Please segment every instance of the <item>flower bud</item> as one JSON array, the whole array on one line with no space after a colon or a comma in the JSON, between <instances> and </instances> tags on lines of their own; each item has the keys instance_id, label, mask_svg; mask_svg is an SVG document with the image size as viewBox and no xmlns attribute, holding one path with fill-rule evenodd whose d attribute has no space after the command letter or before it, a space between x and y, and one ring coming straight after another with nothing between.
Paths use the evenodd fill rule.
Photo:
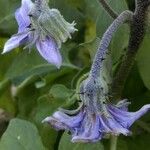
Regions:
<instances>
[{"instance_id":1,"label":"flower bud","mask_svg":"<svg viewBox=\"0 0 150 150\"><path fill-rule=\"evenodd\" d=\"M62 43L66 42L69 37L71 40L71 33L73 33L78 30L74 27L76 25L74 21L72 23L68 23L63 17L60 13L59 10L55 9L45 9L45 11L42 11L40 16L38 20L39 23L43 31L47 32L45 33L47 34L55 39L59 49L61 47L61 43Z\"/></svg>"}]
</instances>

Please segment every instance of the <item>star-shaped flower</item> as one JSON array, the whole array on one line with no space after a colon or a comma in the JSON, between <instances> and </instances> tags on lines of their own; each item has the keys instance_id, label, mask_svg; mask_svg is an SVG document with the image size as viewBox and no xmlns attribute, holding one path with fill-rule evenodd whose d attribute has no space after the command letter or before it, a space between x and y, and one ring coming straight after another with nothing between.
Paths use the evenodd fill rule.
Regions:
<instances>
[{"instance_id":1,"label":"star-shaped flower","mask_svg":"<svg viewBox=\"0 0 150 150\"><path fill-rule=\"evenodd\" d=\"M120 101L117 105L111 104L106 102L107 96L103 96L103 90L98 90L100 89L97 85L93 89L95 83L94 79L92 82L84 82L84 89L82 85L81 89L81 93L85 93L81 96L82 103L78 111L79 112L75 111L60 109L61 110L55 112L53 115L46 118L42 121L48 123L57 130L66 130L71 132L72 136L72 142L95 142L102 139L106 134L118 135L122 134L127 136L131 134L131 131L129 129L132 124L143 115L148 111L150 110L150 104L143 106L139 111L135 112L128 112L128 108L129 102L125 100ZM83 92L83 89L87 91Z\"/></svg>"}]
</instances>

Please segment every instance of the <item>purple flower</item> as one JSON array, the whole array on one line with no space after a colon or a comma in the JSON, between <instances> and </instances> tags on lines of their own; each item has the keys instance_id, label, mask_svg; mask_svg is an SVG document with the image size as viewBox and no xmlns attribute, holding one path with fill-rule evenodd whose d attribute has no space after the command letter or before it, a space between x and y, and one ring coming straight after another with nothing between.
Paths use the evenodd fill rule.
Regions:
<instances>
[{"instance_id":1,"label":"purple flower","mask_svg":"<svg viewBox=\"0 0 150 150\"><path fill-rule=\"evenodd\" d=\"M88 107L83 105L79 112L77 114L73 115L69 115L69 112L61 111L61 110L56 112L51 116L43 120L43 122L47 122L53 127L57 130L66 130L71 132L72 136L72 142L95 142L102 139L106 134L110 134L117 135L121 134L126 135L126 136L131 134L131 131L129 131L129 127L138 119L143 115L150 109L150 105L146 105L142 107L139 111L135 112L129 112L127 111L127 107L129 103L125 100L123 100L116 105L108 104L106 106L107 114L99 112L94 111L90 111Z\"/></svg>"},{"instance_id":2,"label":"purple flower","mask_svg":"<svg viewBox=\"0 0 150 150\"><path fill-rule=\"evenodd\" d=\"M77 30L74 27L75 23L74 22L71 24L65 21L63 17L60 14L58 10L49 8L47 0L35 0L35 4L30 0L22 0L22 4L20 8L16 10L15 16L19 27L18 29L18 33L12 36L5 44L3 52L4 53L8 52L17 47L21 45L28 45L24 48L30 48L34 45L36 45L37 50L38 50L42 57L50 63L54 64L55 65L59 68L61 66L62 62L62 58L59 51L62 42L65 42L68 38L72 38L71 37L70 33L72 33ZM60 22L56 22L53 20L56 20ZM50 20L52 21L47 21Z\"/></svg>"},{"instance_id":3,"label":"purple flower","mask_svg":"<svg viewBox=\"0 0 150 150\"><path fill-rule=\"evenodd\" d=\"M136 112L128 112L128 106L130 103L125 100L120 101L117 105L110 104L107 100L109 98L107 92L108 92L108 88L105 83L105 82L102 78L101 80L90 78L88 78L82 82L80 88L80 96L81 102L80 107L76 110L69 110L61 109L53 114L53 115L43 120L43 122L47 122L56 129L59 130L67 130L71 132L72 136L72 142L95 142L101 139L107 134L120 135L118 134L129 135L132 133L129 130L130 126L150 109L150 104L143 107L138 111Z\"/></svg>"}]
</instances>

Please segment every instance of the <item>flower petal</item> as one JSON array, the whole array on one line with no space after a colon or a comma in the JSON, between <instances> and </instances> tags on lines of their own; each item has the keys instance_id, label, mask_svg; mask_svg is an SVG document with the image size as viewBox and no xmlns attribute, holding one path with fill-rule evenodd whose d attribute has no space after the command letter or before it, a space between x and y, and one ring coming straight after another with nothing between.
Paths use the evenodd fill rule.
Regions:
<instances>
[{"instance_id":1,"label":"flower petal","mask_svg":"<svg viewBox=\"0 0 150 150\"><path fill-rule=\"evenodd\" d=\"M134 122L142 116L148 111L150 110L150 104L143 106L139 111L135 112L128 112L124 110L122 110L114 106L109 106L109 109L108 109L112 116L119 122L121 123L119 124L123 124L121 125L128 129Z\"/></svg>"},{"instance_id":2,"label":"flower petal","mask_svg":"<svg viewBox=\"0 0 150 150\"><path fill-rule=\"evenodd\" d=\"M101 139L102 137L102 133L99 132L99 125L100 127L99 117L94 115L91 115L90 119L89 116L86 116L79 130L78 128L77 131L75 135L73 135L72 142L85 142L83 143L91 142L95 142Z\"/></svg>"},{"instance_id":3,"label":"flower petal","mask_svg":"<svg viewBox=\"0 0 150 150\"><path fill-rule=\"evenodd\" d=\"M101 118L100 116L101 128L101 132L110 133L116 135L118 135L122 133L122 134L126 135L130 135L131 133L131 132L120 124L121 123L114 119L113 116L108 117L108 118L104 116L102 116Z\"/></svg>"},{"instance_id":4,"label":"flower petal","mask_svg":"<svg viewBox=\"0 0 150 150\"><path fill-rule=\"evenodd\" d=\"M55 64L57 68L61 68L60 67L62 63L62 58L59 51L56 43L52 38L48 37L47 37L43 40L37 40L36 45L38 50L42 57L50 63L54 64L54 66Z\"/></svg>"},{"instance_id":5,"label":"flower petal","mask_svg":"<svg viewBox=\"0 0 150 150\"><path fill-rule=\"evenodd\" d=\"M58 119L59 121L64 123L68 126L70 127L74 127L79 126L80 123L83 119L84 114L83 113L81 110L80 113L75 116L69 116L64 113L60 111L58 111L54 113L53 116L53 117Z\"/></svg>"},{"instance_id":6,"label":"flower petal","mask_svg":"<svg viewBox=\"0 0 150 150\"><path fill-rule=\"evenodd\" d=\"M24 43L26 42L24 41L26 41L28 36L27 31L26 33L18 34L17 34L13 36L5 43L4 48L2 54L3 54L10 51L15 48Z\"/></svg>"},{"instance_id":7,"label":"flower petal","mask_svg":"<svg viewBox=\"0 0 150 150\"><path fill-rule=\"evenodd\" d=\"M31 8L33 5L32 1L30 0L22 0L22 4L20 8L16 10L15 15L17 21L19 26L19 30L18 31L19 33L25 30L26 27L30 25L30 19L28 15L29 15L29 12Z\"/></svg>"},{"instance_id":8,"label":"flower petal","mask_svg":"<svg viewBox=\"0 0 150 150\"><path fill-rule=\"evenodd\" d=\"M50 124L51 126L57 130L70 130L68 126L67 126L63 123L59 121L59 120L55 118L50 116L51 117L46 117L42 122L42 123L46 123L45 122Z\"/></svg>"},{"instance_id":9,"label":"flower petal","mask_svg":"<svg viewBox=\"0 0 150 150\"><path fill-rule=\"evenodd\" d=\"M73 131L74 129L72 128L75 128L79 126L81 121L83 120L84 115L82 111L78 114L75 116L69 116L66 114L60 111L58 111L54 113L52 117L47 117L47 118L43 120L43 122L47 122L55 128L57 129L64 130L69 129L67 130Z\"/></svg>"}]
</instances>

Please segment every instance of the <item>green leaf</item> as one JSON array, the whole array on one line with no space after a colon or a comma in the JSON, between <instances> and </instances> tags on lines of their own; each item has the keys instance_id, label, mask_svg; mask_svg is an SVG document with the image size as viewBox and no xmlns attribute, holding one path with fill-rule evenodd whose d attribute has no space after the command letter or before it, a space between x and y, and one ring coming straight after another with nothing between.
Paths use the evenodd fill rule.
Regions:
<instances>
[{"instance_id":1,"label":"green leaf","mask_svg":"<svg viewBox=\"0 0 150 150\"><path fill-rule=\"evenodd\" d=\"M56 74L58 74L58 69L54 66L50 64L47 63L38 53L38 52L33 50L31 53L29 53L26 51L21 52L14 60L10 67L9 68L6 74L6 78L8 78L12 79L15 85L18 85L22 83L23 81L23 86L24 86L30 83L38 78L42 77L48 74L55 74L55 75L57 78ZM59 71L60 74L60 71L63 75L63 72L67 72L71 70L76 70L80 69L73 65L68 63L64 63Z\"/></svg>"},{"instance_id":2,"label":"green leaf","mask_svg":"<svg viewBox=\"0 0 150 150\"><path fill-rule=\"evenodd\" d=\"M49 71L47 67L43 67L43 69L39 69L41 65L46 64L47 64L46 61L44 61L38 53L37 51L33 50L29 53L28 51L23 51L18 54L11 65L10 66L6 74L6 78L8 78L12 79L16 77L19 77L20 75L20 81L21 79L21 78L25 78L29 76L34 73L35 75L39 73L43 73L44 72ZM30 70L34 69L34 72ZM20 50L22 50L21 48Z\"/></svg>"},{"instance_id":3,"label":"green leaf","mask_svg":"<svg viewBox=\"0 0 150 150\"><path fill-rule=\"evenodd\" d=\"M84 16L80 10L83 10L85 5L84 6L84 1L76 0L77 1L73 0L56 0L54 1L50 1L49 5L51 9L52 8L55 8L59 9L61 13L67 21L72 22L75 20L75 21L77 24L76 26L78 30L79 29L82 27L83 27L84 21Z\"/></svg>"},{"instance_id":4,"label":"green leaf","mask_svg":"<svg viewBox=\"0 0 150 150\"><path fill-rule=\"evenodd\" d=\"M44 146L48 148L48 150L54 150L55 145L58 137L58 132L56 131L48 125L45 125L41 124L41 126L39 128L40 133Z\"/></svg>"},{"instance_id":5,"label":"green leaf","mask_svg":"<svg viewBox=\"0 0 150 150\"><path fill-rule=\"evenodd\" d=\"M17 115L22 118L26 118L26 119L30 117L30 113L31 114L34 107L35 107L37 98L41 95L40 94L38 90L34 87L34 84L29 84L29 85L20 90L19 92L15 93L14 98L16 102L17 106ZM16 90L14 86L14 91Z\"/></svg>"},{"instance_id":6,"label":"green leaf","mask_svg":"<svg viewBox=\"0 0 150 150\"><path fill-rule=\"evenodd\" d=\"M4 81L0 82L0 97L2 93L6 91L5 90L9 87L11 83L10 80L6 79L7 80L2 80Z\"/></svg>"},{"instance_id":7,"label":"green leaf","mask_svg":"<svg viewBox=\"0 0 150 150\"><path fill-rule=\"evenodd\" d=\"M149 90L150 88L150 71L149 67L150 63L150 50L149 52L150 46L150 42L149 38L150 40L150 36L148 33L145 37L140 49L139 50L137 56L137 63L140 74L145 85Z\"/></svg>"},{"instance_id":8,"label":"green leaf","mask_svg":"<svg viewBox=\"0 0 150 150\"><path fill-rule=\"evenodd\" d=\"M139 73L139 71L137 65L135 64L132 68L132 69L127 79L126 84L125 84L123 93L124 97L132 98L139 97L139 95L143 94L143 90L144 92L145 90L146 89L144 84Z\"/></svg>"},{"instance_id":9,"label":"green leaf","mask_svg":"<svg viewBox=\"0 0 150 150\"><path fill-rule=\"evenodd\" d=\"M17 24L15 20L15 12L18 7L19 7L20 3L20 1L18 0L1 0L0 3L0 31L1 35L8 36L17 32Z\"/></svg>"},{"instance_id":10,"label":"green leaf","mask_svg":"<svg viewBox=\"0 0 150 150\"><path fill-rule=\"evenodd\" d=\"M7 39L5 38L1 38L0 36L0 61L1 59L0 66L0 72L1 70L0 75L0 80L2 80L4 78L5 74L7 71L14 58L16 54L17 53L10 53L6 55L3 55L1 54L3 50L4 45Z\"/></svg>"},{"instance_id":11,"label":"green leaf","mask_svg":"<svg viewBox=\"0 0 150 150\"><path fill-rule=\"evenodd\" d=\"M41 137L43 142L45 146L49 148L51 150L55 149L54 148L55 143L57 138L57 132L48 125L47 124L43 124L42 121L44 119L48 116L50 116L63 102L64 101L60 101L53 99L51 99L51 97L47 95L43 96L41 96L37 101L37 105L33 111L32 116L31 116L34 121L37 125L40 132Z\"/></svg>"},{"instance_id":12,"label":"green leaf","mask_svg":"<svg viewBox=\"0 0 150 150\"><path fill-rule=\"evenodd\" d=\"M36 127L31 123L27 121L18 119L12 119L6 131L3 135L0 142L0 149L3 150L37 150L46 150L43 145L41 141L41 139L38 133L38 131Z\"/></svg>"},{"instance_id":13,"label":"green leaf","mask_svg":"<svg viewBox=\"0 0 150 150\"><path fill-rule=\"evenodd\" d=\"M53 150L57 137L57 135L58 133L48 125L44 124L42 124L42 120L46 118L48 116L52 115L53 112L57 110L57 108L62 106L67 100L70 95L72 95L72 91L64 86L65 85L61 85L57 84L58 85L53 85L49 93L42 96L37 100L37 105L33 111L32 116L32 120L34 120L36 124L37 124L40 131L41 136L44 144L51 150Z\"/></svg>"},{"instance_id":14,"label":"green leaf","mask_svg":"<svg viewBox=\"0 0 150 150\"><path fill-rule=\"evenodd\" d=\"M117 145L117 149L120 150L128 150L127 142L126 141L121 139L122 138L118 138Z\"/></svg>"},{"instance_id":15,"label":"green leaf","mask_svg":"<svg viewBox=\"0 0 150 150\"><path fill-rule=\"evenodd\" d=\"M104 150L104 148L102 144L102 143L99 142L95 143L72 143L71 140L71 135L69 135L65 132L62 137L59 145L59 150L67 150L65 149L74 150Z\"/></svg>"},{"instance_id":16,"label":"green leaf","mask_svg":"<svg viewBox=\"0 0 150 150\"><path fill-rule=\"evenodd\" d=\"M54 99L67 100L67 98L71 95L72 95L73 92L69 89L67 88L63 85L55 84L57 85L55 85L51 88L50 93L53 97Z\"/></svg>"},{"instance_id":17,"label":"green leaf","mask_svg":"<svg viewBox=\"0 0 150 150\"><path fill-rule=\"evenodd\" d=\"M41 123L42 120L53 113L53 112L57 110L58 107L60 107L67 102L67 99L74 93L69 89L67 88L63 85L62 85L56 84L58 85L53 85L52 88L51 88L49 93L42 96L37 100L37 106L35 112L34 117L36 121L36 122Z\"/></svg>"},{"instance_id":18,"label":"green leaf","mask_svg":"<svg viewBox=\"0 0 150 150\"><path fill-rule=\"evenodd\" d=\"M145 134L141 134L134 137L129 137L127 140L127 142L128 150L149 150L150 148L150 144L149 140L150 138L150 134L146 133Z\"/></svg>"}]
</instances>

